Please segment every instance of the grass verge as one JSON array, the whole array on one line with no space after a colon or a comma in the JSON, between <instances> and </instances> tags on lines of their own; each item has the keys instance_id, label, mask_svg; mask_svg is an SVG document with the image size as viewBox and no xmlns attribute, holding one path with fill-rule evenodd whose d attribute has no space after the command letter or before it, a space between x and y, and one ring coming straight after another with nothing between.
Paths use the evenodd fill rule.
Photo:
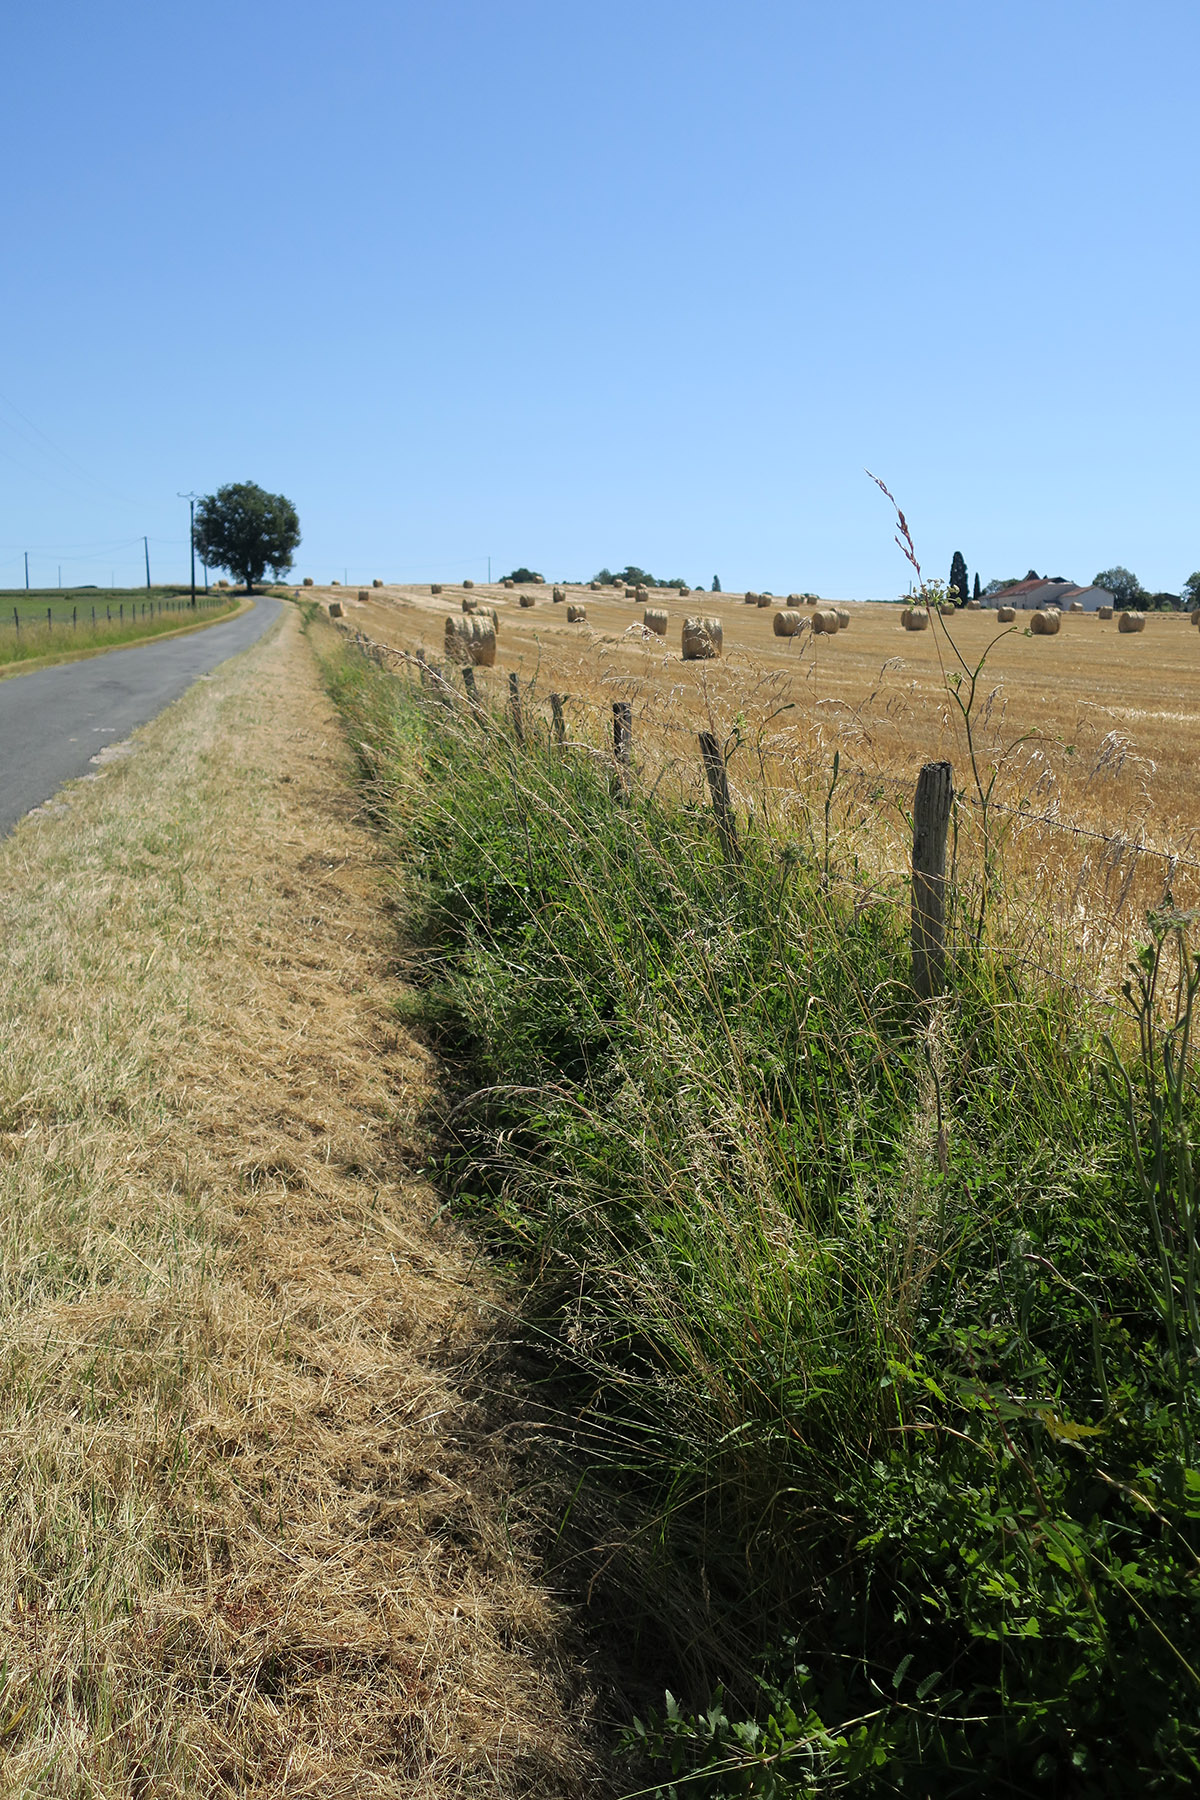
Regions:
<instances>
[{"instance_id":1,"label":"grass verge","mask_svg":"<svg viewBox=\"0 0 1200 1800\"><path fill-rule=\"evenodd\" d=\"M431 1094L430 1061L392 1017L393 957L373 846L347 799L345 750L293 611L246 654L220 666L133 740L137 752L76 785L0 844L0 901L6 950L0 998L0 1791L55 1796L327 1796L574 1795L588 1788L587 1694L564 1673L560 1610L528 1574L530 1520L507 1449L508 1424L480 1400L475 1370L498 1296L416 1172L416 1118Z\"/></svg>"},{"instance_id":2,"label":"grass verge","mask_svg":"<svg viewBox=\"0 0 1200 1800\"><path fill-rule=\"evenodd\" d=\"M405 925L426 947L417 1016L462 1070L465 1092L443 1126L446 1191L526 1277L525 1330L552 1380L554 1432L576 1488L562 1537L590 1560L589 1580L620 1607L630 1668L660 1675L675 1692L630 1733L631 1779L662 1795L1187 1793L1200 1773L1200 1463L1196 1448L1200 1261L1192 1020L1200 977L1189 918L1164 901L1125 989L1123 1012L1022 964L960 921L952 995L921 1009L909 988L906 894L858 881L821 842L820 820L789 841L758 827L729 855L705 810L630 791L600 746L556 746L527 692L524 744L498 714L474 711L433 676L425 687L382 673L330 636L327 670L403 893Z\"/></svg>"}]
</instances>

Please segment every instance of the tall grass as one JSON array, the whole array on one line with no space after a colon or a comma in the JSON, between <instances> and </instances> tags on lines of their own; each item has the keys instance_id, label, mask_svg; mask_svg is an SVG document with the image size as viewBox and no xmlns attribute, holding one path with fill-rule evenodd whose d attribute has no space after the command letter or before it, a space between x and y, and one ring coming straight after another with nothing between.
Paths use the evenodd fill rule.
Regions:
<instances>
[{"instance_id":1,"label":"tall grass","mask_svg":"<svg viewBox=\"0 0 1200 1800\"><path fill-rule=\"evenodd\" d=\"M1032 979L983 928L959 932L951 995L922 1008L911 994L905 893L857 882L815 820L805 842L747 829L732 859L705 809L624 790L600 745L553 746L548 730L519 746L498 716L476 717L435 678L423 690L338 647L327 664L381 829L393 847L407 930L423 948L421 1014L465 1080L444 1128L445 1185L527 1278L524 1324L552 1379L549 1428L579 1478L564 1542L588 1548L593 1589L620 1601L631 1648L687 1698L641 1721L629 1741L660 1793L1018 1793L1184 1792L1200 1771L1196 1407L1196 1091L1188 1032L1198 984L1187 917L1163 910L1125 997L1126 1017L1049 975Z\"/></svg>"}]
</instances>

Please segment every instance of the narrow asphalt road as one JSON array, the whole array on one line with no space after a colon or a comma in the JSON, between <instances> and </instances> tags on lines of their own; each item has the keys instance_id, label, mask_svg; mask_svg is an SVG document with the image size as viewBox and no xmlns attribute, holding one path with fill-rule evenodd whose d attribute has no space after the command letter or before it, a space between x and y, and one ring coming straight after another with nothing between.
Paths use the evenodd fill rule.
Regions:
<instances>
[{"instance_id":1,"label":"narrow asphalt road","mask_svg":"<svg viewBox=\"0 0 1200 1800\"><path fill-rule=\"evenodd\" d=\"M67 781L88 773L99 750L123 739L174 701L200 676L258 639L281 611L281 601L263 597L240 617L187 635L54 666L0 681L0 833L5 833L31 809L45 802Z\"/></svg>"}]
</instances>

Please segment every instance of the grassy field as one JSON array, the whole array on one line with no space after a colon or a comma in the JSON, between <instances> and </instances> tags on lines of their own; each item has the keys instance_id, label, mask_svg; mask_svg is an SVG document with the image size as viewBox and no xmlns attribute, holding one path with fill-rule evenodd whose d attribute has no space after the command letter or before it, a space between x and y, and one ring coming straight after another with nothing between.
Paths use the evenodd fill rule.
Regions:
<instances>
[{"instance_id":1,"label":"grassy field","mask_svg":"<svg viewBox=\"0 0 1200 1800\"><path fill-rule=\"evenodd\" d=\"M659 1685L629 1737L629 1786L670 1796L1111 1795L1193 1792L1200 1777L1200 1183L1194 1151L1200 1120L1193 1037L1200 974L1194 915L1152 887L1153 912L1126 894L1127 934L1141 945L1123 989L1046 924L1074 909L1088 932L1087 890L1045 891L1045 855L1022 836L960 835L952 872L952 987L924 1006L911 992L905 870L880 859L877 823L838 811L839 748L880 776L961 740L928 635L910 647L884 613L857 615L847 639L691 669L611 630L573 647L546 602L546 623L503 615L503 670L523 668L524 744L499 705L475 714L452 685L385 673L335 640L326 661L394 871L404 931L425 948L407 1008L458 1073L461 1094L442 1122L442 1182L448 1198L526 1278L525 1333L544 1372L544 1431L575 1483L561 1536L565 1576L620 1622L628 1695ZM1106 832L1110 805L1169 835L1187 808L1129 760L1174 752L1196 696L1189 626L1170 619L1119 645L1091 619L1061 644L1009 639L992 717L1007 704L1006 738L1102 702L1106 730L1144 726L1122 762L1073 776L1063 743L1035 795L1051 809L1059 780ZM736 855L703 804L693 752L669 754L671 729L692 732L709 707L735 755L739 675L747 743L789 692L807 716L740 778ZM603 745L603 704L631 684L659 728L627 783ZM439 643L437 608L403 595L350 613L351 625L392 614L400 641ZM540 697L558 683L579 697L572 742L553 744ZM905 659L894 706L871 701L883 645Z\"/></svg>"},{"instance_id":2,"label":"grassy field","mask_svg":"<svg viewBox=\"0 0 1200 1800\"><path fill-rule=\"evenodd\" d=\"M1094 615L1067 617L1057 638L1035 638L999 627L994 614L960 613L939 630L905 633L896 607L854 604L849 629L835 637L774 638L770 611L746 607L738 595L652 596L672 617L666 640L643 635L640 605L568 589L588 606L588 624L570 627L544 587L527 611L512 590L479 587L473 594L501 617L496 667L478 672L479 687L501 702L511 670L519 674L539 728L549 724L548 693L563 693L571 735L592 744L607 734L614 699L633 704L635 751L646 784L693 802L704 793L695 731L711 727L729 751L729 777L739 806L769 812L783 828L824 818L831 783L830 828L842 850L888 879L907 867L910 811L917 770L927 759L949 758L964 798L959 825L967 833L981 824L962 715L949 690L953 676L984 661L973 706L972 733L979 762L996 776L988 830L1002 839L1012 882L1006 896L1008 939L1034 942L1050 931L1052 959L1074 956L1082 967L1120 974L1143 914L1169 884L1182 905L1200 903L1200 768L1191 750L1200 725L1200 632L1182 615L1152 615L1141 635L1124 635ZM461 611L462 589L388 588L359 603L354 590L320 592L319 603L340 597L351 625L381 642L440 656L445 616ZM718 663L682 663L679 652L679 623L694 611L717 615L724 625L725 653Z\"/></svg>"},{"instance_id":3,"label":"grassy field","mask_svg":"<svg viewBox=\"0 0 1200 1800\"><path fill-rule=\"evenodd\" d=\"M532 1513L509 1448L520 1399L483 1392L476 1368L505 1299L419 1174L432 1059L396 1021L395 956L374 843L354 815L343 740L291 610L265 640L204 678L93 778L74 784L0 843L4 952L0 1010L0 1790L6 1795L143 1800L155 1796L565 1796L585 1792L593 1766L586 1681L568 1670L561 1607L531 1574Z\"/></svg>"},{"instance_id":4,"label":"grassy field","mask_svg":"<svg viewBox=\"0 0 1200 1800\"><path fill-rule=\"evenodd\" d=\"M195 610L191 607L189 590L173 588L125 590L61 590L0 592L0 667L63 657L78 652L113 647L172 632L193 622L210 622L237 609L241 600L225 590L198 593Z\"/></svg>"}]
</instances>

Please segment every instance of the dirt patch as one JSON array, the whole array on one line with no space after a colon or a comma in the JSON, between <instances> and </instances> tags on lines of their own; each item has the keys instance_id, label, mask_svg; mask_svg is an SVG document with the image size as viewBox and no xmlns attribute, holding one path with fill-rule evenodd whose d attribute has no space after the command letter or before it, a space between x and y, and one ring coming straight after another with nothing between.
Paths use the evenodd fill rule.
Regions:
<instances>
[{"instance_id":1,"label":"dirt patch","mask_svg":"<svg viewBox=\"0 0 1200 1800\"><path fill-rule=\"evenodd\" d=\"M531 1508L519 1498L506 1440L519 1394L494 1408L478 1404L478 1359L504 1297L419 1175L419 1121L436 1071L395 1019L393 947L372 840L353 813L343 744L291 609L280 628L135 736L138 751L66 791L64 810L27 820L0 850L0 905L10 953L0 987L0 1316L0 1589L6 1791L55 1794L572 1795L598 1791L587 1684L563 1647L564 1613L536 1576Z\"/></svg>"}]
</instances>

